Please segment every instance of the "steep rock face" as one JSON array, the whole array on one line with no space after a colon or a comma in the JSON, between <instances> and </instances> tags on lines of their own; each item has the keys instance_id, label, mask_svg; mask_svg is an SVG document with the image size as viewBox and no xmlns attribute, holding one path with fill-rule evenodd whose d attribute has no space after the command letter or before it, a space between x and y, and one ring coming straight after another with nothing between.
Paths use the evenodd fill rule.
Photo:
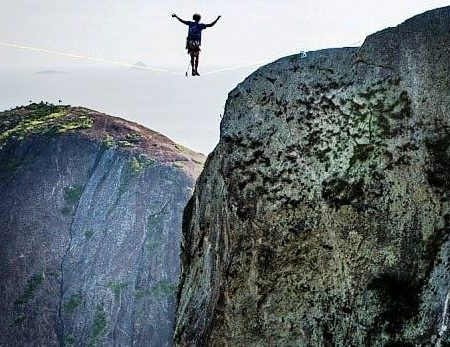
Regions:
<instances>
[{"instance_id":1,"label":"steep rock face","mask_svg":"<svg viewBox=\"0 0 450 347\"><path fill-rule=\"evenodd\" d=\"M1 299L0 304L0 346L163 346L172 344L176 284L179 274L179 248L182 210L191 194L194 182L202 166L203 157L174 143L163 136L138 125L83 108L35 104L0 113L0 234L2 241L0 248Z\"/></svg>"},{"instance_id":2,"label":"steep rock face","mask_svg":"<svg viewBox=\"0 0 450 347\"><path fill-rule=\"evenodd\" d=\"M183 217L182 276L178 300L175 340L178 345L301 346L406 346L450 343L448 327L450 287L449 241L450 223L450 6L417 16L396 27L369 36L361 48L332 49L308 53L308 57L294 56L284 58L258 70L230 93L221 127L220 143L208 159Z\"/></svg>"}]
</instances>

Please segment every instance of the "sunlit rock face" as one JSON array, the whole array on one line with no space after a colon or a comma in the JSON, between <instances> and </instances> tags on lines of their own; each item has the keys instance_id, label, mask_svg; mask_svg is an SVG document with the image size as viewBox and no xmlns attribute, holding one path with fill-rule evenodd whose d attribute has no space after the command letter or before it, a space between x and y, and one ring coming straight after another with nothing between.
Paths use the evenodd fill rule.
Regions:
<instances>
[{"instance_id":1,"label":"sunlit rock face","mask_svg":"<svg viewBox=\"0 0 450 347\"><path fill-rule=\"evenodd\" d=\"M182 211L192 192L195 179L202 167L203 157L142 126L80 107L56 106L45 104L34 104L0 113L0 264L1 289L0 312L0 346L168 346L172 344L176 288L179 275L179 249Z\"/></svg>"},{"instance_id":2,"label":"sunlit rock face","mask_svg":"<svg viewBox=\"0 0 450 347\"><path fill-rule=\"evenodd\" d=\"M179 346L408 346L443 345L450 343L448 326L449 314L450 266L449 261L450 199L450 6L419 15L394 28L384 30L368 37L361 48L329 49L281 59L258 70L230 93L221 127L220 143L207 161L184 215L181 286L178 298L175 340Z\"/></svg>"}]
</instances>

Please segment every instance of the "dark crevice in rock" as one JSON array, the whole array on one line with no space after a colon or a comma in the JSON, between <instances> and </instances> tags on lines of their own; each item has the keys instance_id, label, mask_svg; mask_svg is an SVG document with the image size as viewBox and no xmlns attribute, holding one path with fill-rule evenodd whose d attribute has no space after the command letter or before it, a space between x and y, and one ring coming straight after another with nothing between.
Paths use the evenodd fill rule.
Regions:
<instances>
[{"instance_id":1,"label":"dark crevice in rock","mask_svg":"<svg viewBox=\"0 0 450 347\"><path fill-rule=\"evenodd\" d=\"M64 347L66 344L66 332L64 319L63 314L63 304L65 292L65 263L69 254L72 245L73 237L73 223L74 223L77 210L82 194L81 194L74 208L73 215L72 219L70 224L68 233L69 239L68 243L64 251L61 259L60 268L60 286L58 311L58 315L60 327L60 337L59 335L60 343L60 347ZM84 186L83 189L84 192Z\"/></svg>"},{"instance_id":2,"label":"dark crevice in rock","mask_svg":"<svg viewBox=\"0 0 450 347\"><path fill-rule=\"evenodd\" d=\"M383 311L378 317L380 322L386 322L384 328L387 333L393 336L401 332L406 322L418 314L420 301L420 295L422 288L421 284L414 278L408 278L398 274L392 273L386 273L372 280L367 288L376 292L384 306Z\"/></svg>"},{"instance_id":3,"label":"dark crevice in rock","mask_svg":"<svg viewBox=\"0 0 450 347\"><path fill-rule=\"evenodd\" d=\"M438 129L437 135L437 139L429 139L426 144L431 156L432 160L430 167L427 173L430 184L446 195L450 189L450 132L443 132L442 129Z\"/></svg>"},{"instance_id":4,"label":"dark crevice in rock","mask_svg":"<svg viewBox=\"0 0 450 347\"><path fill-rule=\"evenodd\" d=\"M376 62L370 61L366 59L359 56L357 57L356 57L353 63L356 64L362 63L363 64L371 66L385 69L389 70L394 71L394 68L390 66L381 64L377 64Z\"/></svg>"},{"instance_id":5,"label":"dark crevice in rock","mask_svg":"<svg viewBox=\"0 0 450 347\"><path fill-rule=\"evenodd\" d=\"M333 206L338 207L345 205L349 205L358 200L364 198L363 186L363 182L361 181L354 182L352 183L340 178L334 178L330 180L323 183L322 188L322 196L329 204Z\"/></svg>"}]
</instances>

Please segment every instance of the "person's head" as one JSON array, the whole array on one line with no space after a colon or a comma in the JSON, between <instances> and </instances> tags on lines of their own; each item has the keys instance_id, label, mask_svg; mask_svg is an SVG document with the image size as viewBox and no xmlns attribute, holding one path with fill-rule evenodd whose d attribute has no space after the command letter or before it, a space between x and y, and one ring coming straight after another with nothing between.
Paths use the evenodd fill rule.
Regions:
<instances>
[{"instance_id":1,"label":"person's head","mask_svg":"<svg viewBox=\"0 0 450 347\"><path fill-rule=\"evenodd\" d=\"M201 19L201 15L197 13L193 15L193 20L198 23Z\"/></svg>"}]
</instances>

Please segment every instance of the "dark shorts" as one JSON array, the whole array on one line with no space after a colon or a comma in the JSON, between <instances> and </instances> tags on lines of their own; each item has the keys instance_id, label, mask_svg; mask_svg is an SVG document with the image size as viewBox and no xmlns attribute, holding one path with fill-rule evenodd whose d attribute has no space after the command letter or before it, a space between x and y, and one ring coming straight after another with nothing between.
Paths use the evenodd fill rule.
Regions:
<instances>
[{"instance_id":1,"label":"dark shorts","mask_svg":"<svg viewBox=\"0 0 450 347\"><path fill-rule=\"evenodd\" d=\"M195 53L201 52L200 51L200 42L196 40L187 40L186 47L188 54Z\"/></svg>"}]
</instances>

